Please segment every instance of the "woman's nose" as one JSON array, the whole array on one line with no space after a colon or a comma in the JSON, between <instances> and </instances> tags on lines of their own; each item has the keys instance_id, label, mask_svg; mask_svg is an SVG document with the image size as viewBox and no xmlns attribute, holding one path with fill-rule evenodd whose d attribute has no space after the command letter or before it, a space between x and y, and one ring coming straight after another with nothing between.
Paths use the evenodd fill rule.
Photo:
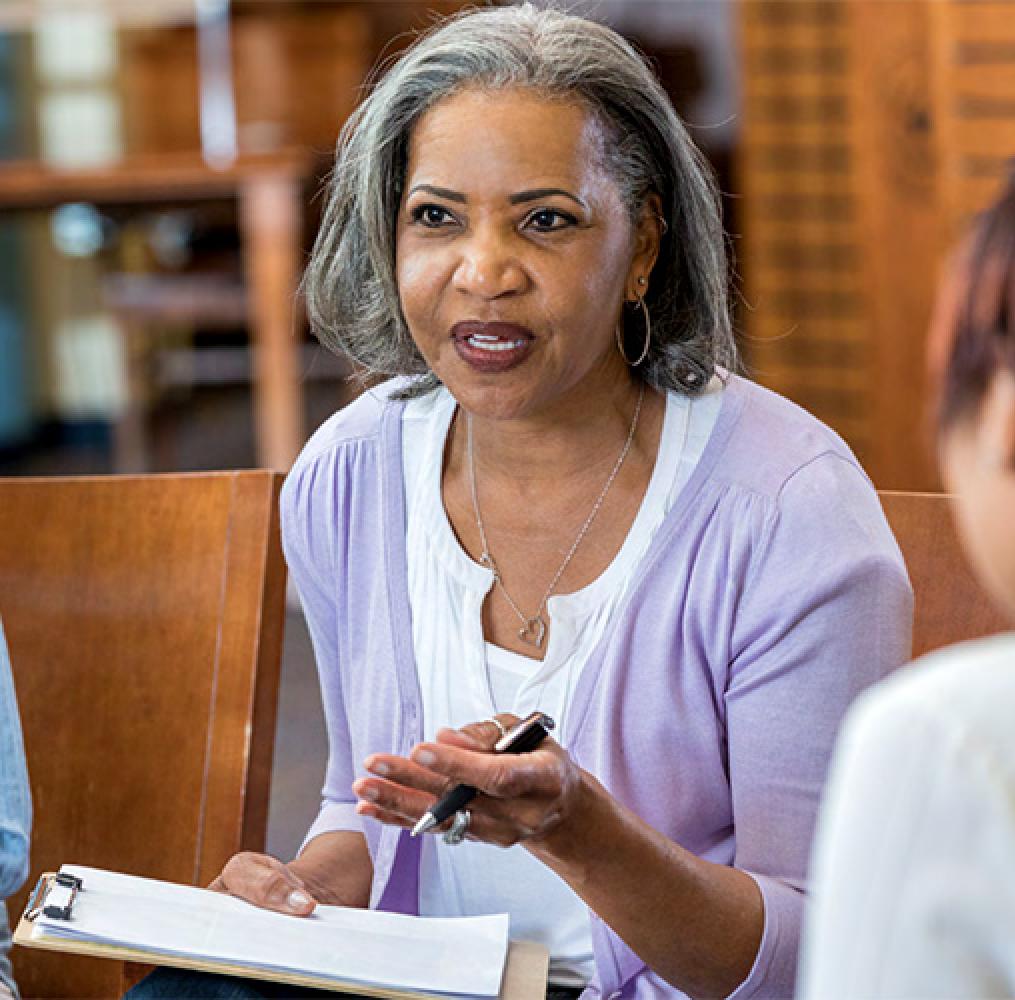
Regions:
<instances>
[{"instance_id":1,"label":"woman's nose","mask_svg":"<svg viewBox=\"0 0 1015 1000\"><path fill-rule=\"evenodd\" d=\"M484 229L474 233L462 245L461 255L456 267L453 281L455 289L466 294L486 299L492 299L521 291L526 283L525 271L508 239L501 234Z\"/></svg>"}]
</instances>

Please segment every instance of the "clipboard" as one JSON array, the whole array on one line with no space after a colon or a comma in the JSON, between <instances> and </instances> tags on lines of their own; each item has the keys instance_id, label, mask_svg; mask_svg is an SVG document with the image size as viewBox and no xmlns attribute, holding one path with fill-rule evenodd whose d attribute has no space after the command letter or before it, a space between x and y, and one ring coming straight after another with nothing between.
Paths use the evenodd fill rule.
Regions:
<instances>
[{"instance_id":1,"label":"clipboard","mask_svg":"<svg viewBox=\"0 0 1015 1000\"><path fill-rule=\"evenodd\" d=\"M75 886L72 878L56 873L44 873L39 879L12 937L14 944L23 947L150 965L158 965L280 983L391 1000L435 1000L440 994L366 984L287 971L281 971L97 942L70 939L51 935L34 935L35 921L39 913L46 911L48 916L70 917L80 883ZM545 997L549 960L547 947L535 942L510 940L498 1000L541 1000ZM453 995L444 995L444 1000L453 1000Z\"/></svg>"}]
</instances>

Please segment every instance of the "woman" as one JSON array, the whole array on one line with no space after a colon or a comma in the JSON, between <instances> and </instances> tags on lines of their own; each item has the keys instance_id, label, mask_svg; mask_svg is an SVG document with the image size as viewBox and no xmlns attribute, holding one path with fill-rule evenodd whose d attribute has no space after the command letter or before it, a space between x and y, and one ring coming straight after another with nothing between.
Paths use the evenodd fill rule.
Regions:
<instances>
[{"instance_id":1,"label":"woman","mask_svg":"<svg viewBox=\"0 0 1015 1000\"><path fill-rule=\"evenodd\" d=\"M1015 811L1015 726L1015 634L1011 633L934 652L864 698L848 717L837 754L815 858L818 899L810 931L802 994L809 997L1015 997ZM940 378L939 433L941 469L948 489L955 497L955 515L963 545L984 587L1015 621L1015 286L1015 176L999 200L983 217L955 262L940 298L932 335Z\"/></svg>"},{"instance_id":2,"label":"woman","mask_svg":"<svg viewBox=\"0 0 1015 1000\"><path fill-rule=\"evenodd\" d=\"M609 29L579 18L526 5L477 12L446 23L416 44L375 88L343 133L326 215L306 280L310 312L319 337L372 371L404 376L369 392L318 430L291 472L282 499L286 553L315 642L331 744L322 809L298 858L288 864L245 854L228 863L214 887L289 913L308 913L318 901L446 915L509 910L513 937L543 940L551 948L551 986L575 996L784 996L791 992L811 825L835 726L853 695L906 658L911 599L903 566L870 484L842 441L795 406L730 374L736 359L727 311L724 245L712 181L656 79L629 45ZM412 839L407 832L450 782L463 780L485 792L440 835ZM502 731L537 707L557 720L555 739L521 758L490 754Z\"/></svg>"}]
</instances>

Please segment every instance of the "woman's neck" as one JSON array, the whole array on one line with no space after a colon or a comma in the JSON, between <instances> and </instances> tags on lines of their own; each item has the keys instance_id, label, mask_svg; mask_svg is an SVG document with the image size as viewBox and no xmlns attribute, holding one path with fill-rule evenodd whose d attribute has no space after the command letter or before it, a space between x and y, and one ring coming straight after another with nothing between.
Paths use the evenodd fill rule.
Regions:
<instances>
[{"instance_id":1,"label":"woman's neck","mask_svg":"<svg viewBox=\"0 0 1015 1000\"><path fill-rule=\"evenodd\" d=\"M607 399L602 393L575 399L522 418L512 419L494 419L462 414L465 419L456 420L454 450L465 444L465 421L471 419L476 473L486 481L506 476L518 485L587 476L601 466L609 466L615 461L630 432L641 392L641 383L631 380L618 384ZM646 389L643 410L654 395Z\"/></svg>"}]
</instances>

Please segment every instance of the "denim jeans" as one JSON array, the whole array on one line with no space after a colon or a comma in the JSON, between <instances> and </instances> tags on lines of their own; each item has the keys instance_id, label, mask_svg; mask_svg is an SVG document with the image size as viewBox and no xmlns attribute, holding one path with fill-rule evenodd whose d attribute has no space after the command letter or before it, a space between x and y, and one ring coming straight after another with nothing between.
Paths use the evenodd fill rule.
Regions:
<instances>
[{"instance_id":1,"label":"denim jeans","mask_svg":"<svg viewBox=\"0 0 1015 1000\"><path fill-rule=\"evenodd\" d=\"M0 984L16 994L9 960L10 934L4 900L20 888L28 874L28 850L31 820L31 803L19 715L3 630L0 622Z\"/></svg>"},{"instance_id":2,"label":"denim jeans","mask_svg":"<svg viewBox=\"0 0 1015 1000\"><path fill-rule=\"evenodd\" d=\"M192 1000L265 1000L280 1000L292 998L316 998L341 997L345 1000L356 1000L352 995L295 986L171 968L159 968L139 983L124 996L123 1000Z\"/></svg>"},{"instance_id":3,"label":"denim jeans","mask_svg":"<svg viewBox=\"0 0 1015 1000\"><path fill-rule=\"evenodd\" d=\"M358 1000L355 994L342 994L325 991L166 968L160 968L134 987L122 1000L212 1000L290 1000L335 997L344 1000ZM547 990L547 1000L577 1000L581 990L550 985Z\"/></svg>"},{"instance_id":4,"label":"denim jeans","mask_svg":"<svg viewBox=\"0 0 1015 1000\"><path fill-rule=\"evenodd\" d=\"M16 997L18 996L13 977L9 956L11 941L11 935L8 924L5 904L0 900L0 999L5 996L4 987Z\"/></svg>"}]
</instances>

